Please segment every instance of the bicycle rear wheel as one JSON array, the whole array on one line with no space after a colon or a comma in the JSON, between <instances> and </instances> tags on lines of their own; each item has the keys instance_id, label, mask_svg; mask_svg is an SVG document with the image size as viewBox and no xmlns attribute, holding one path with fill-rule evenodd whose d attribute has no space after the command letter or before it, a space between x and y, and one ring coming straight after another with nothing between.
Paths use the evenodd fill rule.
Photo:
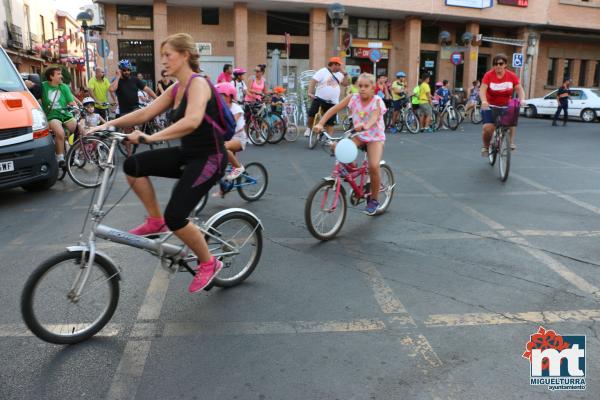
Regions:
<instances>
[{"instance_id":1,"label":"bicycle rear wheel","mask_svg":"<svg viewBox=\"0 0 600 400\"><path fill-rule=\"evenodd\" d=\"M386 164L380 164L380 179L381 179L379 191L379 200L380 206L379 206L377 214L382 214L386 211L390 204L393 197L395 185L395 179L391 168Z\"/></svg>"},{"instance_id":2,"label":"bicycle rear wheel","mask_svg":"<svg viewBox=\"0 0 600 400\"><path fill-rule=\"evenodd\" d=\"M236 181L236 186L240 197L249 202L259 200L266 191L268 184L268 176L266 168L260 163L256 162L252 162L244 165L245 171Z\"/></svg>"},{"instance_id":3,"label":"bicycle rear wheel","mask_svg":"<svg viewBox=\"0 0 600 400\"><path fill-rule=\"evenodd\" d=\"M510 169L510 161L511 157L510 144L508 129L502 127L503 131L499 143L500 145L498 151L499 155L498 166L499 177L502 182L506 181L508 177Z\"/></svg>"},{"instance_id":4,"label":"bicycle rear wheel","mask_svg":"<svg viewBox=\"0 0 600 400\"><path fill-rule=\"evenodd\" d=\"M42 263L27 280L21 299L21 309L26 326L39 338L50 343L61 344L75 344L88 339L97 333L108 323L115 311L119 300L119 277L117 268L106 259L96 256L89 272L88 278L80 296L76 296L75 289L86 270L90 252L85 252L85 259L81 250L74 252L64 252L54 256Z\"/></svg>"},{"instance_id":5,"label":"bicycle rear wheel","mask_svg":"<svg viewBox=\"0 0 600 400\"><path fill-rule=\"evenodd\" d=\"M66 168L70 177L76 184L85 188L93 188L101 185L102 174L107 161L110 150L109 146L103 141L97 138L91 137L82 137L75 142L67 154L66 161Z\"/></svg>"},{"instance_id":6,"label":"bicycle rear wheel","mask_svg":"<svg viewBox=\"0 0 600 400\"><path fill-rule=\"evenodd\" d=\"M223 268L214 279L213 284L218 287L231 287L239 284L249 277L256 267L260 259L263 245L262 232L259 222L249 214L241 212L231 212L222 216L206 228L205 240L212 254L223 262Z\"/></svg>"},{"instance_id":7,"label":"bicycle rear wheel","mask_svg":"<svg viewBox=\"0 0 600 400\"><path fill-rule=\"evenodd\" d=\"M319 240L324 241L334 238L341 229L344 223L347 212L347 202L344 190L341 187L339 196L336 196L336 192L335 181L327 181L323 180L316 185L311 191L308 196L305 205L305 222L309 231L313 237Z\"/></svg>"}]
</instances>

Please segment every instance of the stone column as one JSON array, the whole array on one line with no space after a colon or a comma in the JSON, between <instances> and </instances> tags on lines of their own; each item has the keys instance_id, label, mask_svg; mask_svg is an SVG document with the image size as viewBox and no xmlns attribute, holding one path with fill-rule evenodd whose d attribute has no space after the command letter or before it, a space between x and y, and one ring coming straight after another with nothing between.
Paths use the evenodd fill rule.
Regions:
<instances>
[{"instance_id":1,"label":"stone column","mask_svg":"<svg viewBox=\"0 0 600 400\"><path fill-rule=\"evenodd\" d=\"M421 27L421 19L418 17L408 17L405 21L404 39L405 41L405 50L407 81L409 88L413 87L418 83L420 62Z\"/></svg>"},{"instance_id":2,"label":"stone column","mask_svg":"<svg viewBox=\"0 0 600 400\"><path fill-rule=\"evenodd\" d=\"M463 88L470 88L473 81L477 78L478 56L479 47L469 44L465 54L463 76ZM476 42L476 38L479 33L479 22L469 22L466 26L466 32L470 32L473 36L472 42ZM461 38L457 38L458 41Z\"/></svg>"},{"instance_id":3,"label":"stone column","mask_svg":"<svg viewBox=\"0 0 600 400\"><path fill-rule=\"evenodd\" d=\"M588 60L587 66L585 87L592 87L596 65L599 62L595 60Z\"/></svg>"},{"instance_id":4,"label":"stone column","mask_svg":"<svg viewBox=\"0 0 600 400\"><path fill-rule=\"evenodd\" d=\"M395 79L395 73L401 70L406 70L406 67L404 59L403 38L404 37L403 26L402 27L403 22L398 20L391 20L390 32L391 31L390 39L392 43L392 48L389 52L389 60L388 58L389 67L388 68L392 79Z\"/></svg>"},{"instance_id":5,"label":"stone column","mask_svg":"<svg viewBox=\"0 0 600 400\"><path fill-rule=\"evenodd\" d=\"M576 60L572 60L571 73L571 85L574 86L578 86L580 71L581 64L581 60L577 59Z\"/></svg>"},{"instance_id":6,"label":"stone column","mask_svg":"<svg viewBox=\"0 0 600 400\"><path fill-rule=\"evenodd\" d=\"M168 37L167 22L167 5L166 0L154 0L153 7L153 29L154 51L155 77L155 82L158 82L162 68L160 50L160 45Z\"/></svg>"},{"instance_id":7,"label":"stone column","mask_svg":"<svg viewBox=\"0 0 600 400\"><path fill-rule=\"evenodd\" d=\"M327 37L326 33L327 23L327 10L323 8L312 8L310 14L310 68L314 70L318 70L326 65L327 45Z\"/></svg>"},{"instance_id":8,"label":"stone column","mask_svg":"<svg viewBox=\"0 0 600 400\"><path fill-rule=\"evenodd\" d=\"M234 3L234 10L233 20L234 28L234 46L235 44L234 63L237 66L248 68L248 9L246 3Z\"/></svg>"}]
</instances>

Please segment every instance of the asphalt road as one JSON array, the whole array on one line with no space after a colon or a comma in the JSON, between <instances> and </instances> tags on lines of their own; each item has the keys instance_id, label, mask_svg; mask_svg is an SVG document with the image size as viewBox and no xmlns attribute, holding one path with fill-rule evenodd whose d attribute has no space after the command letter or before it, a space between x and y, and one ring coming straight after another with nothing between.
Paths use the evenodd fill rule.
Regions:
<instances>
[{"instance_id":1,"label":"asphalt road","mask_svg":"<svg viewBox=\"0 0 600 400\"><path fill-rule=\"evenodd\" d=\"M271 176L268 191L261 201L247 204L235 193L222 200L211 199L205 211L207 216L224 207L246 207L263 219L266 240L260 265L243 286L188 295L189 274L178 274L169 279L151 256L134 249L112 246L105 249L122 269L121 299L111 325L92 340L72 347L46 344L25 331L18 304L25 279L40 262L76 242L92 192L64 180L42 195L15 190L0 192L0 304L0 399L486 399L600 398L600 343L596 321L600 320L600 178L600 124L570 123L567 128L551 128L549 120L521 120L509 180L503 185L485 159L480 157L480 128L469 124L457 132L388 135L384 158L392 166L397 184L393 201L386 215L371 218L352 208L338 239L322 244L310 237L303 220L304 201L311 187L330 171L334 160L318 149L307 151L304 140L249 149L240 157L245 161L258 160L267 166ZM562 335L586 335L587 391L550 392L545 386L531 386L529 361L521 357L529 340L541 325ZM123 230L139 224L145 214L131 193L104 221ZM155 182L163 204L168 197L173 182L159 178ZM122 174L110 195L115 201L127 190Z\"/></svg>"}]
</instances>

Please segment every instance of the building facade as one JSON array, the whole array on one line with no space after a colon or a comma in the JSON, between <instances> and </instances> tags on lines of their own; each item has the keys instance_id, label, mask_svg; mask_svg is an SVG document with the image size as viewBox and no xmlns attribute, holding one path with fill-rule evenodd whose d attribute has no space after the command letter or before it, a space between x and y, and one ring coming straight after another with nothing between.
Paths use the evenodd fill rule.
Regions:
<instances>
[{"instance_id":1,"label":"building facade","mask_svg":"<svg viewBox=\"0 0 600 400\"><path fill-rule=\"evenodd\" d=\"M227 0L138 0L129 5L122 0L101 0L104 16L102 37L107 39L113 52L108 61L111 76L119 58L129 58L150 83L154 82L160 71L160 44L169 33L186 32L192 35L201 51L203 68L211 75L216 74L224 63L251 68L259 63L271 66L271 55L276 48L282 55L282 72L285 76L288 53L291 80L303 70L321 68L333 54L344 56L349 69L393 76L400 69L408 74L410 84L416 83L418 76L427 70L437 80L448 79L452 87L468 88L473 80L478 79L490 68L492 56L502 51L510 57L516 52L519 67L515 69L520 75L528 97L539 96L559 85L564 76L569 76L577 86L600 86L600 0L434 0L430 2L371 0L343 0L346 16L340 26L337 47L334 43L334 30L327 14L327 4L317 0L249 0L242 2ZM382 58L375 64L368 58L374 47ZM291 34L286 44L286 33Z\"/></svg>"},{"instance_id":2,"label":"building facade","mask_svg":"<svg viewBox=\"0 0 600 400\"><path fill-rule=\"evenodd\" d=\"M23 73L36 73L41 75L48 66L61 64L67 67L72 78L71 85L73 89L77 89L85 85L86 75L82 59L86 56L84 51L85 45L83 35L78 22L66 12L56 9L54 1L34 0L4 0L0 8L0 43L5 49L18 70Z\"/></svg>"}]
</instances>

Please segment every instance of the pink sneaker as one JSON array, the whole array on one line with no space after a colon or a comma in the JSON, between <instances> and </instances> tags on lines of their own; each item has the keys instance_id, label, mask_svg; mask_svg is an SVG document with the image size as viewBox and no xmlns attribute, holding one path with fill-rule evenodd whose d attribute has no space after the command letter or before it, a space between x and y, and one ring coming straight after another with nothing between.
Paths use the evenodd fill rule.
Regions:
<instances>
[{"instance_id":1,"label":"pink sneaker","mask_svg":"<svg viewBox=\"0 0 600 400\"><path fill-rule=\"evenodd\" d=\"M147 217L143 224L133 229L129 230L129 233L140 236L145 236L169 231L163 218Z\"/></svg>"},{"instance_id":2,"label":"pink sneaker","mask_svg":"<svg viewBox=\"0 0 600 400\"><path fill-rule=\"evenodd\" d=\"M189 293L195 293L203 289L209 285L217 274L219 273L223 266L222 262L213 256L210 261L204 263L200 263L198 267L197 271L189 287Z\"/></svg>"}]
</instances>

